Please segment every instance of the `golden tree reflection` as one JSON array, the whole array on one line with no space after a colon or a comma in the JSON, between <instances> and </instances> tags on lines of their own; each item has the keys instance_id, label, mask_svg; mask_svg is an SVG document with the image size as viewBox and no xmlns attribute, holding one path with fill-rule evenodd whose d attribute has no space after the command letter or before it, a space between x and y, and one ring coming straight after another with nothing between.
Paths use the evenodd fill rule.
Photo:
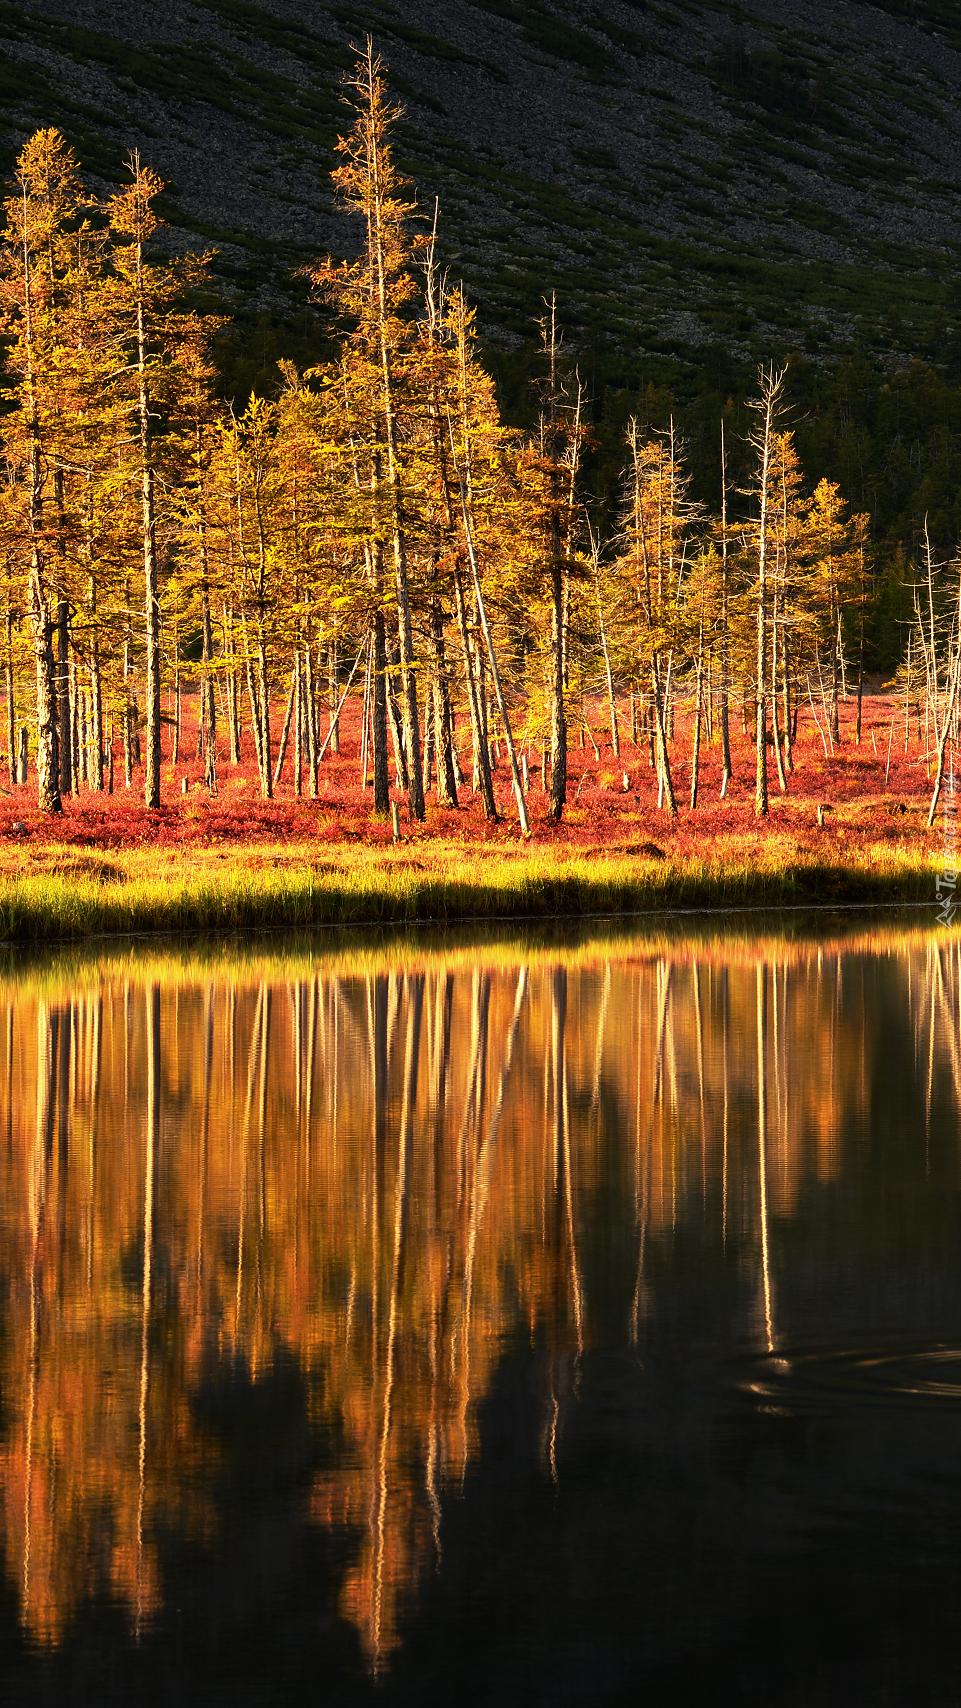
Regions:
<instances>
[{"instance_id":1,"label":"golden tree reflection","mask_svg":"<svg viewBox=\"0 0 961 1708\"><path fill-rule=\"evenodd\" d=\"M237 965L139 960L8 977L3 1069L5 1166L0 1196L7 1331L0 1354L6 1425L0 1458L6 1563L31 1638L53 1646L90 1595L120 1597L138 1633L164 1604L157 1540L162 1530L213 1543L218 1524L211 1472L225 1449L204 1427L196 1400L210 1369L229 1361L257 1384L285 1353L305 1373L315 1427L331 1426L338 1451L310 1492L311 1521L343 1533L353 1547L340 1598L374 1671L387 1664L424 1573L441 1563L445 1500L461 1487L478 1453L478 1416L505 1347L522 1336L538 1349L544 1473L562 1478L564 1429L600 1318L586 1239L600 1200L616 1205L630 1257L617 1331L639 1344L659 1303L658 1265L680 1225L694 1227L751 1272L758 1347L780 1343L779 1231L807 1190L824 1188L844 1166L842 1136L867 1120L882 1028L870 1020L883 998L911 1036L929 1110L939 1089L961 1096L957 947L920 932L854 945L638 938L570 951L266 956Z\"/></svg>"}]
</instances>

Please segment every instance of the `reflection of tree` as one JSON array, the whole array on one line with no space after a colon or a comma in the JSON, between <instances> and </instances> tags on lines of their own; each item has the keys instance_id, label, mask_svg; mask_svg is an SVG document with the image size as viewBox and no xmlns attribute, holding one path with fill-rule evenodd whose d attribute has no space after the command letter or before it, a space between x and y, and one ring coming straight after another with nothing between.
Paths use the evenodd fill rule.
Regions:
<instances>
[{"instance_id":1,"label":"reflection of tree","mask_svg":"<svg viewBox=\"0 0 961 1708\"><path fill-rule=\"evenodd\" d=\"M615 1178L631 1255L616 1331L640 1341L660 1305L663 1264L681 1225L733 1252L753 1279L746 1319L755 1329L759 1278L765 1346L782 1333L780 1227L806 1193L844 1168L839 1133L868 1107L874 1062L891 1012L908 1010L928 1106L941 1083L959 1100L958 961L956 949L928 939L855 964L840 950L764 945L727 954L683 944L628 945L621 954L517 961L491 955L464 972L436 957L408 966L253 962L237 980L225 968L162 978L156 968L59 990L49 974L11 986L5 1042L6 1158L0 1200L7 1334L1 1356L6 1428L0 1460L7 1565L31 1636L52 1645L89 1594L121 1597L139 1629L163 1599L157 1541L162 1529L211 1540L217 1521L209 1489L225 1446L205 1429L195 1399L212 1364L232 1359L255 1384L286 1348L307 1377L315 1421L333 1423L341 1448L310 1496L313 1521L346 1530L354 1548L340 1599L375 1670L387 1662L422 1574L441 1557L445 1492L461 1486L477 1454L477 1414L509 1337L524 1333L539 1349L545 1470L563 1476L564 1429L600 1308L585 1235L602 1180Z\"/></svg>"}]
</instances>

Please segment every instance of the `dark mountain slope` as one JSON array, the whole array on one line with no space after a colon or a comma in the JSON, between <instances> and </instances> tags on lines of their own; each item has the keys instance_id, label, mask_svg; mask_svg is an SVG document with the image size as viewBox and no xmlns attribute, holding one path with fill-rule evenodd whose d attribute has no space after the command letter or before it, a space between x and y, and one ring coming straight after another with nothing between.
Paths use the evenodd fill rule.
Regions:
<instances>
[{"instance_id":1,"label":"dark mountain slope","mask_svg":"<svg viewBox=\"0 0 961 1708\"><path fill-rule=\"evenodd\" d=\"M798 352L798 398L815 413L825 458L839 404L824 401L842 356L862 348L879 398L885 375L923 355L953 397L959 356L954 329L961 225L961 12L950 0L848 4L808 0L473 0L368 0L325 6L306 0L172 0L45 0L41 8L0 3L7 156L36 124L61 124L91 172L115 181L131 143L170 181L170 220L193 240L217 245L219 275L243 330L224 346L232 383L241 388L280 348L310 351L323 329L291 272L319 251L344 251L356 240L331 200L332 140L347 121L337 87L351 61L350 45L370 30L405 109L398 145L425 211L440 197L442 242L451 268L476 299L515 413L524 407L519 377L545 292L554 289L602 428L619 424L616 394L646 386L654 414L666 389L682 401L742 394L758 359Z\"/></svg>"}]
</instances>

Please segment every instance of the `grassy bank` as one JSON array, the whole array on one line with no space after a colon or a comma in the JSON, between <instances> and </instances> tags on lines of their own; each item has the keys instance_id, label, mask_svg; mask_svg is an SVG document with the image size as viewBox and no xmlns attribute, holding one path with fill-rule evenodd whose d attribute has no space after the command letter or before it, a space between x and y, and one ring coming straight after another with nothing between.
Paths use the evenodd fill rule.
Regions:
<instances>
[{"instance_id":1,"label":"grassy bank","mask_svg":"<svg viewBox=\"0 0 961 1708\"><path fill-rule=\"evenodd\" d=\"M261 850L256 858L169 860L143 854L109 859L79 856L0 875L0 939L9 942L37 942L129 933L204 933L258 929L298 931L321 926L356 924L398 925L459 920L546 919L601 914L650 913L665 909L934 901L936 859L929 853L874 851L867 860L728 851L705 857L656 857L645 852L604 855L498 850L481 859L477 852L446 847L429 859L341 850L339 856L319 863L315 850Z\"/></svg>"}]
</instances>

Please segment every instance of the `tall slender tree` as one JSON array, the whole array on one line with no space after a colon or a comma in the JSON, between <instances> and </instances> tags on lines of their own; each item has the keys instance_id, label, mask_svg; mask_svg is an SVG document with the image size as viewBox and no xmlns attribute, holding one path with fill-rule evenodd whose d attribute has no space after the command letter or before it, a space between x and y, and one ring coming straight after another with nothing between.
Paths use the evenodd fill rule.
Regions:
<instances>
[{"instance_id":1,"label":"tall slender tree","mask_svg":"<svg viewBox=\"0 0 961 1708\"><path fill-rule=\"evenodd\" d=\"M425 815L416 668L413 639L405 485L405 394L416 359L417 333L410 306L417 288L410 271L414 248L406 228L414 204L403 199L405 187L394 166L389 137L399 112L388 100L382 61L375 57L370 37L347 86L356 121L348 135L337 142L345 161L332 176L346 204L364 219L366 240L361 260L339 268L330 262L313 270L313 279L357 324L351 340L351 364L364 374L375 447L371 459L371 485L375 512L383 522L367 548L378 578L385 545L393 557L404 742L412 817L422 820ZM386 667L378 662L378 678Z\"/></svg>"}]
</instances>

